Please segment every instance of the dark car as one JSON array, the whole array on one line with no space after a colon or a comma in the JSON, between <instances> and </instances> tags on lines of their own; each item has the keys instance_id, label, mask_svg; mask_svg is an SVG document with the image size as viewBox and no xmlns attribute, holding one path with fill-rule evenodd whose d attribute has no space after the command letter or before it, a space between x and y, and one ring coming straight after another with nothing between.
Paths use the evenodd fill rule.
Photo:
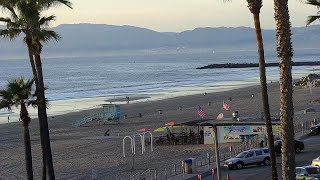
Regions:
<instances>
[{"instance_id":1,"label":"dark car","mask_svg":"<svg viewBox=\"0 0 320 180\"><path fill-rule=\"evenodd\" d=\"M314 126L310 127L310 132L312 135L316 135L320 133L320 123Z\"/></svg>"},{"instance_id":2,"label":"dark car","mask_svg":"<svg viewBox=\"0 0 320 180\"><path fill-rule=\"evenodd\" d=\"M294 142L295 152L297 153L301 152L304 148L304 143L301 141L294 140ZM277 155L281 155L281 140L278 140L274 142L275 154Z\"/></svg>"}]
</instances>

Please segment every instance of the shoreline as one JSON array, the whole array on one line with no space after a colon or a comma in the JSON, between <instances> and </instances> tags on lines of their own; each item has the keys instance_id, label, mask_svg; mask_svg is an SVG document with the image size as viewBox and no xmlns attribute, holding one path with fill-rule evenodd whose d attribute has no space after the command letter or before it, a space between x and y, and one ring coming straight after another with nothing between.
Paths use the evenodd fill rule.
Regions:
<instances>
[{"instance_id":1,"label":"shoreline","mask_svg":"<svg viewBox=\"0 0 320 180\"><path fill-rule=\"evenodd\" d=\"M63 115L70 113L74 113L89 110L99 109L102 104L118 104L122 105L127 104L125 96L118 95L113 98L107 98L110 96L103 96L93 97L74 99L58 100L49 102L49 107L47 111L48 117ZM224 88L223 84L214 86L210 89L205 90L201 90L202 87L196 88L192 91L187 86L188 91L184 91L185 87L178 87L175 94L174 92L171 93L167 92L160 94L134 95L130 96L130 104L142 103L147 102L154 102L169 99L190 96L196 95L200 95L204 93L212 93L228 91L252 86L256 86L256 83L241 83L239 84L231 85ZM18 122L19 114L19 109L13 108L12 113L8 113L0 114L0 124L8 124L7 119L9 115L10 118L10 123ZM29 113L30 117L34 119L37 118L37 112L36 108L28 108ZM183 93L178 93L182 91ZM227 84L231 84L230 82Z\"/></svg>"},{"instance_id":2,"label":"shoreline","mask_svg":"<svg viewBox=\"0 0 320 180\"><path fill-rule=\"evenodd\" d=\"M102 108L101 107L102 104L118 104L123 105L127 104L125 96L118 95L114 97L117 97L109 100L106 96L102 96L89 98L72 99L52 101L47 111L48 119L57 116L61 116L66 115L72 113L78 113L84 111L95 111ZM205 94L209 94L222 92L245 88L253 86L257 86L256 83L251 84L247 83L248 84L234 85L229 87L223 88L222 89L223 85L216 86L216 87L210 90L201 92L200 94L200 90L190 91L186 93L180 94L160 94L152 96L130 96L129 104L136 104L148 102L154 102L173 99L178 98L182 98L190 96L196 96ZM19 109L15 109L10 113L0 114L0 124L8 124L8 116L10 119L10 123L14 123L19 122L18 117L19 119ZM32 119L37 119L37 113L36 108L28 108L29 114Z\"/></svg>"}]
</instances>

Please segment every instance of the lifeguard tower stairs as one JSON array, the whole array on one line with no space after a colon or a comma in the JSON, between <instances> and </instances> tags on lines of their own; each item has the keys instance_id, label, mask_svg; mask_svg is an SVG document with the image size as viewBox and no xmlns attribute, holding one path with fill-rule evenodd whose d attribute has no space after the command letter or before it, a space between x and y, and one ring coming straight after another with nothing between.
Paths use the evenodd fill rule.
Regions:
<instances>
[{"instance_id":1,"label":"lifeguard tower stairs","mask_svg":"<svg viewBox=\"0 0 320 180\"><path fill-rule=\"evenodd\" d=\"M75 127L79 127L94 120L98 120L98 121L103 123L110 122L120 123L121 111L120 105L112 104L102 104L102 111L93 113L89 115L82 119L75 121L72 126Z\"/></svg>"}]
</instances>

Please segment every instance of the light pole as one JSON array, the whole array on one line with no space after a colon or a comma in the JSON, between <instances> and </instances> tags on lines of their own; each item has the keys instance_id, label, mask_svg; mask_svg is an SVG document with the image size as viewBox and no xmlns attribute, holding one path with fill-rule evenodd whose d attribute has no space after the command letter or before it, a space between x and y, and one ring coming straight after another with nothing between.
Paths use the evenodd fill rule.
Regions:
<instances>
[{"instance_id":1,"label":"light pole","mask_svg":"<svg viewBox=\"0 0 320 180\"><path fill-rule=\"evenodd\" d=\"M216 158L215 156L216 161L217 175L218 180L221 180L220 164L219 151L218 142L217 127L214 123L213 125L214 139L215 148L215 152Z\"/></svg>"}]
</instances>

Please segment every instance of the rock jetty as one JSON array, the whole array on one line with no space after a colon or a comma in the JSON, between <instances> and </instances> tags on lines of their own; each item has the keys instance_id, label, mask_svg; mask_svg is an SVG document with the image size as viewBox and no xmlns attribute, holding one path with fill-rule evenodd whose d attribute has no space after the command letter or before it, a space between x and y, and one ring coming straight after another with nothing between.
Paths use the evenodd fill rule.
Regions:
<instances>
[{"instance_id":1,"label":"rock jetty","mask_svg":"<svg viewBox=\"0 0 320 180\"><path fill-rule=\"evenodd\" d=\"M224 64L211 64L206 66L195 68L198 69L207 69L224 68L246 68L255 67L259 67L259 64L257 63L228 63ZM307 62L292 62L292 66L316 66L320 65L320 61L311 61ZM279 64L277 63L266 63L265 67L272 67L279 66Z\"/></svg>"}]
</instances>

